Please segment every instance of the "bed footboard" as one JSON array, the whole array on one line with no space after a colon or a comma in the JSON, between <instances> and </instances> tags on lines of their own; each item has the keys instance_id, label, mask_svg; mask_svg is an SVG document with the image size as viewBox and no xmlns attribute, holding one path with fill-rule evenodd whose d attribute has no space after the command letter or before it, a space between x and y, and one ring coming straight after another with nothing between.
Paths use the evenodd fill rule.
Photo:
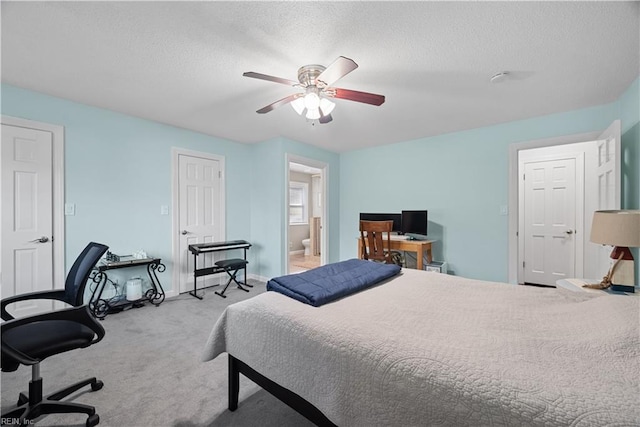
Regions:
<instances>
[{"instance_id":1,"label":"bed footboard","mask_svg":"<svg viewBox=\"0 0 640 427\"><path fill-rule=\"evenodd\" d=\"M239 374L241 373L248 378L315 424L320 427L337 427L318 409L300 396L285 388L259 373L243 362L229 354L228 365L229 376L228 395L229 400L228 407L230 411L234 411L238 408L239 385Z\"/></svg>"}]
</instances>

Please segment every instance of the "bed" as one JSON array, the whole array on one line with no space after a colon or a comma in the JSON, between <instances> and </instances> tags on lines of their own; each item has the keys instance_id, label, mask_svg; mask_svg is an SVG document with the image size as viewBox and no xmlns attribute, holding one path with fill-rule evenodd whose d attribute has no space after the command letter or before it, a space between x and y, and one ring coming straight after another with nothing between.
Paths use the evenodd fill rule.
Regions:
<instances>
[{"instance_id":1,"label":"bed","mask_svg":"<svg viewBox=\"0 0 640 427\"><path fill-rule=\"evenodd\" d=\"M469 426L490 425L563 426L640 425L640 297L574 292L562 289L530 287L467 279L438 273L404 269L400 274L371 288L316 308L275 292L267 292L229 306L215 324L205 348L203 360L211 360L226 352L229 356L229 409L238 407L238 376L241 372L319 425L356 426Z\"/></svg>"}]
</instances>

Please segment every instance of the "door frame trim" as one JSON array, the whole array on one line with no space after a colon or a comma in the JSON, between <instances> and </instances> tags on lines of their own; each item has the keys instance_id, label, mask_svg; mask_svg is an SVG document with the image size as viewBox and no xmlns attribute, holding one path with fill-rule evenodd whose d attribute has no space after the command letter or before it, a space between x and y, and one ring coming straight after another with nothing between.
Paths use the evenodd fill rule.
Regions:
<instances>
[{"instance_id":1,"label":"door frame trim","mask_svg":"<svg viewBox=\"0 0 640 427\"><path fill-rule=\"evenodd\" d=\"M65 232L64 209L65 194L64 189L64 145L65 139L64 130L64 126L4 115L0 116L0 122L6 125L43 131L48 132L52 134L52 193L53 257L52 263L53 271L53 284L52 289L64 289L66 273L65 258L65 247L66 237Z\"/></svg>"},{"instance_id":2,"label":"door frame trim","mask_svg":"<svg viewBox=\"0 0 640 427\"><path fill-rule=\"evenodd\" d=\"M519 211L518 207L519 199L519 178L520 174L518 158L519 156L519 151L523 150L561 145L584 142L597 140L603 131L593 131L584 133L513 143L509 145L508 196L508 283L518 284L518 261L519 257L518 246L518 231Z\"/></svg>"},{"instance_id":3,"label":"door frame trim","mask_svg":"<svg viewBox=\"0 0 640 427\"><path fill-rule=\"evenodd\" d=\"M172 282L172 289L165 294L167 298L180 295L180 271L181 269L180 260L179 207L179 175L178 171L179 163L179 156L184 155L192 157L196 157L219 162L221 175L220 178L221 183L220 188L221 213L220 224L223 236L226 236L226 207L225 203L226 199L225 190L226 186L225 175L225 156L185 149L178 147L172 147L172 178L172 210L171 214L172 230L172 259L173 263Z\"/></svg>"},{"instance_id":4,"label":"door frame trim","mask_svg":"<svg viewBox=\"0 0 640 427\"><path fill-rule=\"evenodd\" d=\"M292 162L307 165L321 170L322 176L322 185L321 189L322 193L321 199L322 205L321 258L320 262L322 266L328 262L329 256L328 252L329 248L329 233L328 202L329 198L327 193L329 186L329 164L322 161L304 157L295 154L285 153L285 162L284 215L282 219L284 233L283 238L283 257L282 268L283 274L288 274L289 270L289 248L288 244L289 238L289 188L290 174L289 163Z\"/></svg>"}]
</instances>

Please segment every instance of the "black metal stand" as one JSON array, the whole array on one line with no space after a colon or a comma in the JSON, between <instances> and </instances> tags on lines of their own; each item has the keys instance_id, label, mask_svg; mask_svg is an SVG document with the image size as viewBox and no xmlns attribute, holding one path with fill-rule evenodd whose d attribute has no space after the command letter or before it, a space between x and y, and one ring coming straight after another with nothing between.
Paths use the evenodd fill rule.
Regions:
<instances>
[{"instance_id":1,"label":"black metal stand","mask_svg":"<svg viewBox=\"0 0 640 427\"><path fill-rule=\"evenodd\" d=\"M101 264L98 265L90 277L96 285L91 295L89 307L93 315L101 320L105 318L108 314L121 311L126 308L143 306L146 300L158 307L165 299L165 293L157 276L157 272L163 273L166 268L159 258L148 259L138 259ZM142 298L134 301L130 301L125 299L115 300L113 298L107 299L101 298L107 283L109 281L106 271L112 269L116 269L146 265L147 273L149 277L151 286L144 294Z\"/></svg>"},{"instance_id":2,"label":"black metal stand","mask_svg":"<svg viewBox=\"0 0 640 427\"><path fill-rule=\"evenodd\" d=\"M197 267L197 260L199 255L205 253L212 252L227 251L237 249L243 249L244 253L243 258L245 262L244 269L244 285L251 287L247 282L247 275L246 260L247 250L252 246L249 242L242 240L233 240L235 241L215 242L211 243L195 244L189 245L189 250L194 256L193 266L194 270L193 291L189 291L190 295L202 301L203 297L197 294L197 278L203 276L225 272L229 273L226 268L216 265L212 267L200 268ZM225 296L215 292L224 298ZM246 291L246 289L240 288Z\"/></svg>"}]
</instances>

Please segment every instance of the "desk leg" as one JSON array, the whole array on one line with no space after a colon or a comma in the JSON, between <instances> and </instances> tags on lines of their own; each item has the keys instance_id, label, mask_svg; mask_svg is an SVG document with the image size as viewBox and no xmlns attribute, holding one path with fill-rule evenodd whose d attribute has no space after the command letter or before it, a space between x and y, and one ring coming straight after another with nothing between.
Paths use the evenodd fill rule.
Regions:
<instances>
[{"instance_id":1,"label":"desk leg","mask_svg":"<svg viewBox=\"0 0 640 427\"><path fill-rule=\"evenodd\" d=\"M427 253L427 261L430 265L431 264L433 260L432 259L432 247L430 243L426 249Z\"/></svg>"},{"instance_id":2,"label":"desk leg","mask_svg":"<svg viewBox=\"0 0 640 427\"><path fill-rule=\"evenodd\" d=\"M416 264L417 264L416 267L418 270L423 270L423 248L420 244L420 246L418 246L416 254L417 255Z\"/></svg>"}]
</instances>

